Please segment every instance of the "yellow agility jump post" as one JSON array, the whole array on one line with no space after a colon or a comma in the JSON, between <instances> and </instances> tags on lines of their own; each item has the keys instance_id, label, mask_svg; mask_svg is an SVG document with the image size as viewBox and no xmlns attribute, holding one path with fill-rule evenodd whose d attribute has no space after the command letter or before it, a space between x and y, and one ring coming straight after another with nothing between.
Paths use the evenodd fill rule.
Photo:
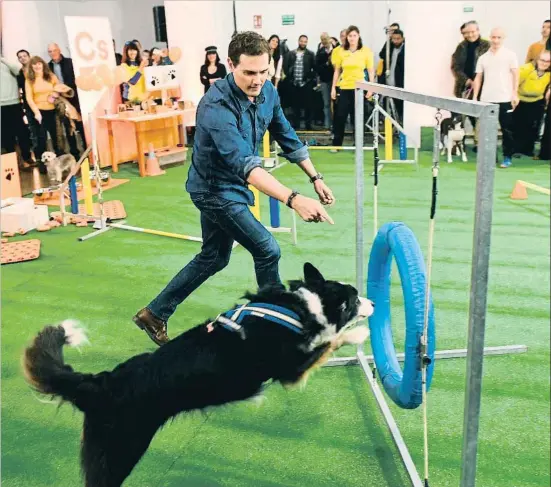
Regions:
<instances>
[{"instance_id":1,"label":"yellow agility jump post","mask_svg":"<svg viewBox=\"0 0 551 487\"><path fill-rule=\"evenodd\" d=\"M94 215L93 207L92 192L90 177L90 169L89 160L87 157L81 165L81 174L82 186L84 191L84 195L85 213L88 215Z\"/></svg>"},{"instance_id":2,"label":"yellow agility jump post","mask_svg":"<svg viewBox=\"0 0 551 487\"><path fill-rule=\"evenodd\" d=\"M260 206L260 194L257 188L249 184L249 188L252 192L254 196L254 205L250 207L252 213L258 221L261 221ZM269 133L270 132L266 131L263 138L263 158L269 158L270 154Z\"/></svg>"},{"instance_id":3,"label":"yellow agility jump post","mask_svg":"<svg viewBox=\"0 0 551 487\"><path fill-rule=\"evenodd\" d=\"M250 207L252 213L258 221L261 221L260 212L260 194L258 189L251 185L249 185L249 188L252 192L254 196L254 205Z\"/></svg>"},{"instance_id":4,"label":"yellow agility jump post","mask_svg":"<svg viewBox=\"0 0 551 487\"><path fill-rule=\"evenodd\" d=\"M385 117L385 159L391 161L389 160L393 160L393 132L392 123L389 117Z\"/></svg>"},{"instance_id":5,"label":"yellow agility jump post","mask_svg":"<svg viewBox=\"0 0 551 487\"><path fill-rule=\"evenodd\" d=\"M202 238L187 235L168 232L151 229L142 228L123 224L115 223L110 223L109 226L115 228L132 231L149 234L168 237L173 238L185 240L189 240L199 242L203 242Z\"/></svg>"},{"instance_id":6,"label":"yellow agility jump post","mask_svg":"<svg viewBox=\"0 0 551 487\"><path fill-rule=\"evenodd\" d=\"M269 204L270 226L264 225L266 229L272 233L291 233L293 238L293 242L296 246L298 242L297 236L295 211L291 210L292 216L292 228L280 226L279 201L271 197L269 197ZM268 170L270 173L286 164L287 163L279 164L277 157L277 145L274 151L276 158L270 158L272 152L270 146L270 136L267 130L263 137L263 151L262 151L264 162L269 161L276 164ZM249 184L249 188L253 194L254 198L254 204L250 208L251 212L256 219L262 223L261 214L260 192L253 186Z\"/></svg>"}]
</instances>

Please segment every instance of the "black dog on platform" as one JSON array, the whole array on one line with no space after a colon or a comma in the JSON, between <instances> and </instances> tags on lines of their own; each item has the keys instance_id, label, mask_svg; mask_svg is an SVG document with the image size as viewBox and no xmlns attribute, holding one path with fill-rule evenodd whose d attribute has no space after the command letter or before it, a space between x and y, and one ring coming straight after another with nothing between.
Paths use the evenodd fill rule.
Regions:
<instances>
[{"instance_id":1,"label":"black dog on platform","mask_svg":"<svg viewBox=\"0 0 551 487\"><path fill-rule=\"evenodd\" d=\"M351 327L355 322L372 314L374 305L366 299L359 297L356 289L349 285L325 279L315 267L307 263L304 267L304 280L291 282L288 290L281 288L266 288L245 296L249 301L183 333L154 352L138 355L119 365L113 371L90 374L76 372L63 360L63 346L67 344L75 346L87 341L86 335L74 322L66 321L58 326L48 326L41 331L24 353L23 365L26 378L39 392L55 396L72 403L84 413L81 460L86 487L119 487L142 457L158 429L169 419L183 412L197 410L251 398L260 394L266 382L272 380L287 385L304 383L310 371L325 362L333 351L347 343L362 343L370 334L365 326Z\"/></svg>"}]
</instances>

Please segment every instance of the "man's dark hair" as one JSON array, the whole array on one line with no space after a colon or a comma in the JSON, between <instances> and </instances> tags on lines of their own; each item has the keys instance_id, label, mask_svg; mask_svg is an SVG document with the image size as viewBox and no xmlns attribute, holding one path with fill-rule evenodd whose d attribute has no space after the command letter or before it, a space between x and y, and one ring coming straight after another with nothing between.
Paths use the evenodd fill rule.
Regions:
<instances>
[{"instance_id":1,"label":"man's dark hair","mask_svg":"<svg viewBox=\"0 0 551 487\"><path fill-rule=\"evenodd\" d=\"M228 48L228 55L234 66L238 66L241 54L249 56L259 56L266 53L270 57L270 48L267 40L259 34L253 31L237 32L232 38Z\"/></svg>"},{"instance_id":2,"label":"man's dark hair","mask_svg":"<svg viewBox=\"0 0 551 487\"><path fill-rule=\"evenodd\" d=\"M461 32L466 28L467 24L466 22L462 24L460 28L460 32Z\"/></svg>"},{"instance_id":3,"label":"man's dark hair","mask_svg":"<svg viewBox=\"0 0 551 487\"><path fill-rule=\"evenodd\" d=\"M397 34L402 36L403 39L404 35L404 34L402 30L398 29L396 29L392 34L392 35L396 35Z\"/></svg>"},{"instance_id":4,"label":"man's dark hair","mask_svg":"<svg viewBox=\"0 0 551 487\"><path fill-rule=\"evenodd\" d=\"M300 35L298 39L300 40L300 39L304 37L304 38L308 39L308 36L304 34Z\"/></svg>"},{"instance_id":5,"label":"man's dark hair","mask_svg":"<svg viewBox=\"0 0 551 487\"><path fill-rule=\"evenodd\" d=\"M26 49L22 49L18 51L17 50L16 56L17 56L21 53L23 52L27 54L30 58L30 54L29 51L26 50Z\"/></svg>"},{"instance_id":6,"label":"man's dark hair","mask_svg":"<svg viewBox=\"0 0 551 487\"><path fill-rule=\"evenodd\" d=\"M548 19L543 22L544 23L551 23L551 20L549 19Z\"/></svg>"},{"instance_id":7,"label":"man's dark hair","mask_svg":"<svg viewBox=\"0 0 551 487\"><path fill-rule=\"evenodd\" d=\"M394 26L398 29L400 29L400 25L397 23L393 23L389 25L391 26L389 27L393 27Z\"/></svg>"}]
</instances>

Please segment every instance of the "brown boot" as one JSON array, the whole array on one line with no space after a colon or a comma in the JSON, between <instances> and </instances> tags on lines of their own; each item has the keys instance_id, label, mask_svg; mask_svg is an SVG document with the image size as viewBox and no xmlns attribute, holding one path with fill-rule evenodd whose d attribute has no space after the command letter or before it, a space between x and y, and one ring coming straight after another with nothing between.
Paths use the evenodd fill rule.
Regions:
<instances>
[{"instance_id":1,"label":"brown boot","mask_svg":"<svg viewBox=\"0 0 551 487\"><path fill-rule=\"evenodd\" d=\"M160 346L166 343L170 340L167 334L167 323L164 321L158 318L147 308L143 308L132 318L134 322L140 329L144 330L155 343Z\"/></svg>"}]
</instances>

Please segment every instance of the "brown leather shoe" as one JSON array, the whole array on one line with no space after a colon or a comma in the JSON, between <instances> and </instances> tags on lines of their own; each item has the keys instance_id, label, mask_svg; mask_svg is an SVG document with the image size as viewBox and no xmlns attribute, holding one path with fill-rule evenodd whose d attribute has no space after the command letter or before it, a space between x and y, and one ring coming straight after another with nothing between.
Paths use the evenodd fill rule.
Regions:
<instances>
[{"instance_id":1,"label":"brown leather shoe","mask_svg":"<svg viewBox=\"0 0 551 487\"><path fill-rule=\"evenodd\" d=\"M167 323L164 321L158 318L147 308L143 308L132 318L134 322L140 329L144 330L151 339L153 341L160 346L166 343L170 340L167 334Z\"/></svg>"}]
</instances>

